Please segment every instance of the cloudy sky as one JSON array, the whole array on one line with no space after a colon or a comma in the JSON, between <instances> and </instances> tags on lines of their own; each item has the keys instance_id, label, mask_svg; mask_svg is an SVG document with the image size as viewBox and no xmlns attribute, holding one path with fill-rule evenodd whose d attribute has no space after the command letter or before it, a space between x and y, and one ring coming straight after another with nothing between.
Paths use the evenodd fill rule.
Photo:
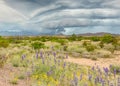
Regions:
<instances>
[{"instance_id":1,"label":"cloudy sky","mask_svg":"<svg viewBox=\"0 0 120 86\"><path fill-rule=\"evenodd\" d=\"M11 31L15 32L26 31L31 31L43 33L59 34L60 33L67 34L71 34L75 33L79 34L79 33L98 32L103 32L120 33L120 0L0 0L0 31Z\"/></svg>"}]
</instances>

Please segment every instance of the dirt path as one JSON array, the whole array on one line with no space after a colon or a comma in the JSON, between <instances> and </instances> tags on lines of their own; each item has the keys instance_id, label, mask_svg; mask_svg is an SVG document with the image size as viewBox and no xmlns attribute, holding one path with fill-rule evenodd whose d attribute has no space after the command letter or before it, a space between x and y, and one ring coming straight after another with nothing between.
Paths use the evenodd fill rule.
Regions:
<instances>
[{"instance_id":1,"label":"dirt path","mask_svg":"<svg viewBox=\"0 0 120 86\"><path fill-rule=\"evenodd\" d=\"M90 59L80 58L76 58L70 57L64 61L75 63L81 65L90 66L94 66L95 64L102 68L105 67L109 67L111 64L120 65L120 55L116 55L116 57L114 58L110 58L102 59L104 58L99 59L96 61Z\"/></svg>"}]
</instances>

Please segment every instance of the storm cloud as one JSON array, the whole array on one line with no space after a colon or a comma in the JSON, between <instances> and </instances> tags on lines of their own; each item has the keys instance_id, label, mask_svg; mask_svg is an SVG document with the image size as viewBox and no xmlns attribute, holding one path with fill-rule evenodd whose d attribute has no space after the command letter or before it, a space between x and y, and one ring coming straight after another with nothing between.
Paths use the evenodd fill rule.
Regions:
<instances>
[{"instance_id":1,"label":"storm cloud","mask_svg":"<svg viewBox=\"0 0 120 86\"><path fill-rule=\"evenodd\" d=\"M22 30L29 31L34 31L38 32L43 33L60 34L58 33L68 34L77 33L77 34L81 33L92 32L105 32L120 33L120 4L119 6L120 2L119 0L1 0L0 3L0 30L3 30L5 27L5 30L13 30L18 31Z\"/></svg>"}]
</instances>

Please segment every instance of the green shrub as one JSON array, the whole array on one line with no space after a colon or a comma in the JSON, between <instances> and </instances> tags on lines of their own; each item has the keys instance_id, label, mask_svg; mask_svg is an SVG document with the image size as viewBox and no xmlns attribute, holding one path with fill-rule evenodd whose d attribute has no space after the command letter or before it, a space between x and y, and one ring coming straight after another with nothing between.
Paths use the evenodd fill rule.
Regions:
<instances>
[{"instance_id":1,"label":"green shrub","mask_svg":"<svg viewBox=\"0 0 120 86\"><path fill-rule=\"evenodd\" d=\"M34 49L38 49L45 48L45 47L44 43L39 42L35 42L31 44Z\"/></svg>"},{"instance_id":2,"label":"green shrub","mask_svg":"<svg viewBox=\"0 0 120 86\"><path fill-rule=\"evenodd\" d=\"M25 76L24 75L21 75L17 78L21 80L25 79Z\"/></svg>"},{"instance_id":3,"label":"green shrub","mask_svg":"<svg viewBox=\"0 0 120 86\"><path fill-rule=\"evenodd\" d=\"M92 57L91 59L96 61L97 59L97 57Z\"/></svg>"},{"instance_id":4,"label":"green shrub","mask_svg":"<svg viewBox=\"0 0 120 86\"><path fill-rule=\"evenodd\" d=\"M65 45L67 42L67 41L63 39L60 39L55 41L61 44L61 45Z\"/></svg>"},{"instance_id":5,"label":"green shrub","mask_svg":"<svg viewBox=\"0 0 120 86\"><path fill-rule=\"evenodd\" d=\"M0 47L7 48L9 46L9 42L5 40L0 40Z\"/></svg>"},{"instance_id":6,"label":"green shrub","mask_svg":"<svg viewBox=\"0 0 120 86\"><path fill-rule=\"evenodd\" d=\"M101 41L104 43L112 43L113 42L115 38L111 35L109 34L104 35L101 39Z\"/></svg>"},{"instance_id":7,"label":"green shrub","mask_svg":"<svg viewBox=\"0 0 120 86\"><path fill-rule=\"evenodd\" d=\"M94 36L89 38L91 39L89 40L96 41L100 41L100 37Z\"/></svg>"},{"instance_id":8,"label":"green shrub","mask_svg":"<svg viewBox=\"0 0 120 86\"><path fill-rule=\"evenodd\" d=\"M76 34L72 34L70 38L69 36L69 40L72 41L76 41L77 39L77 38Z\"/></svg>"},{"instance_id":9,"label":"green shrub","mask_svg":"<svg viewBox=\"0 0 120 86\"><path fill-rule=\"evenodd\" d=\"M112 58L113 56L109 54L104 54L106 55L102 55L102 58Z\"/></svg>"},{"instance_id":10,"label":"green shrub","mask_svg":"<svg viewBox=\"0 0 120 86\"><path fill-rule=\"evenodd\" d=\"M114 72L115 69L116 71L116 73L120 73L120 65L111 65L110 69L112 73L113 72Z\"/></svg>"},{"instance_id":11,"label":"green shrub","mask_svg":"<svg viewBox=\"0 0 120 86\"><path fill-rule=\"evenodd\" d=\"M101 41L99 44L99 45L102 49L104 47L104 43Z\"/></svg>"},{"instance_id":12,"label":"green shrub","mask_svg":"<svg viewBox=\"0 0 120 86\"><path fill-rule=\"evenodd\" d=\"M86 48L87 51L90 52L91 52L95 50L95 46L91 45L87 45Z\"/></svg>"},{"instance_id":13,"label":"green shrub","mask_svg":"<svg viewBox=\"0 0 120 86\"><path fill-rule=\"evenodd\" d=\"M19 79L15 78L9 82L12 83L10 84L17 85L18 84L18 80Z\"/></svg>"},{"instance_id":14,"label":"green shrub","mask_svg":"<svg viewBox=\"0 0 120 86\"><path fill-rule=\"evenodd\" d=\"M66 44L63 48L64 51L67 51L68 47Z\"/></svg>"},{"instance_id":15,"label":"green shrub","mask_svg":"<svg viewBox=\"0 0 120 86\"><path fill-rule=\"evenodd\" d=\"M5 62L7 61L7 57L5 56L1 56L0 54L0 68L4 66Z\"/></svg>"},{"instance_id":16,"label":"green shrub","mask_svg":"<svg viewBox=\"0 0 120 86\"><path fill-rule=\"evenodd\" d=\"M83 45L85 48L88 44L85 40L82 45Z\"/></svg>"}]
</instances>

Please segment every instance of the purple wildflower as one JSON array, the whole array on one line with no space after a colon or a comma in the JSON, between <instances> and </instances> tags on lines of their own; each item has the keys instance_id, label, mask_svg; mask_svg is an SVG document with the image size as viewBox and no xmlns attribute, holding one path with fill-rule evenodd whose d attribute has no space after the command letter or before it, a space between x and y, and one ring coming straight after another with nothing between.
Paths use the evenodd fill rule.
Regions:
<instances>
[{"instance_id":1,"label":"purple wildflower","mask_svg":"<svg viewBox=\"0 0 120 86\"><path fill-rule=\"evenodd\" d=\"M74 80L73 78L74 84L76 86L78 86L78 79L75 73L74 74Z\"/></svg>"},{"instance_id":2,"label":"purple wildflower","mask_svg":"<svg viewBox=\"0 0 120 86\"><path fill-rule=\"evenodd\" d=\"M109 70L108 68L107 68L103 68L104 71L107 77Z\"/></svg>"},{"instance_id":3,"label":"purple wildflower","mask_svg":"<svg viewBox=\"0 0 120 86\"><path fill-rule=\"evenodd\" d=\"M94 72L95 69L93 65L92 69Z\"/></svg>"},{"instance_id":4,"label":"purple wildflower","mask_svg":"<svg viewBox=\"0 0 120 86\"><path fill-rule=\"evenodd\" d=\"M116 69L114 69L114 77L116 77Z\"/></svg>"},{"instance_id":5,"label":"purple wildflower","mask_svg":"<svg viewBox=\"0 0 120 86\"><path fill-rule=\"evenodd\" d=\"M102 86L105 86L105 81L103 79L102 83Z\"/></svg>"},{"instance_id":6,"label":"purple wildflower","mask_svg":"<svg viewBox=\"0 0 120 86\"><path fill-rule=\"evenodd\" d=\"M53 56L56 57L56 53L54 51Z\"/></svg>"},{"instance_id":7,"label":"purple wildflower","mask_svg":"<svg viewBox=\"0 0 120 86\"><path fill-rule=\"evenodd\" d=\"M66 66L66 62L64 62L63 67L64 69Z\"/></svg>"},{"instance_id":8,"label":"purple wildflower","mask_svg":"<svg viewBox=\"0 0 120 86\"><path fill-rule=\"evenodd\" d=\"M22 55L21 59L22 58L23 61L26 57L26 55Z\"/></svg>"},{"instance_id":9,"label":"purple wildflower","mask_svg":"<svg viewBox=\"0 0 120 86\"><path fill-rule=\"evenodd\" d=\"M49 76L54 72L51 70L47 72L47 76Z\"/></svg>"},{"instance_id":10,"label":"purple wildflower","mask_svg":"<svg viewBox=\"0 0 120 86\"><path fill-rule=\"evenodd\" d=\"M90 74L88 74L88 80L91 81L92 79L92 75Z\"/></svg>"},{"instance_id":11,"label":"purple wildflower","mask_svg":"<svg viewBox=\"0 0 120 86\"><path fill-rule=\"evenodd\" d=\"M68 59L68 55L66 53L66 59Z\"/></svg>"},{"instance_id":12,"label":"purple wildflower","mask_svg":"<svg viewBox=\"0 0 120 86\"><path fill-rule=\"evenodd\" d=\"M36 53L36 59L38 59L39 55L38 57L38 53Z\"/></svg>"},{"instance_id":13,"label":"purple wildflower","mask_svg":"<svg viewBox=\"0 0 120 86\"><path fill-rule=\"evenodd\" d=\"M80 82L82 80L83 74L81 74L80 77Z\"/></svg>"},{"instance_id":14,"label":"purple wildflower","mask_svg":"<svg viewBox=\"0 0 120 86\"><path fill-rule=\"evenodd\" d=\"M43 52L41 50L40 55L40 57L43 58Z\"/></svg>"}]
</instances>

